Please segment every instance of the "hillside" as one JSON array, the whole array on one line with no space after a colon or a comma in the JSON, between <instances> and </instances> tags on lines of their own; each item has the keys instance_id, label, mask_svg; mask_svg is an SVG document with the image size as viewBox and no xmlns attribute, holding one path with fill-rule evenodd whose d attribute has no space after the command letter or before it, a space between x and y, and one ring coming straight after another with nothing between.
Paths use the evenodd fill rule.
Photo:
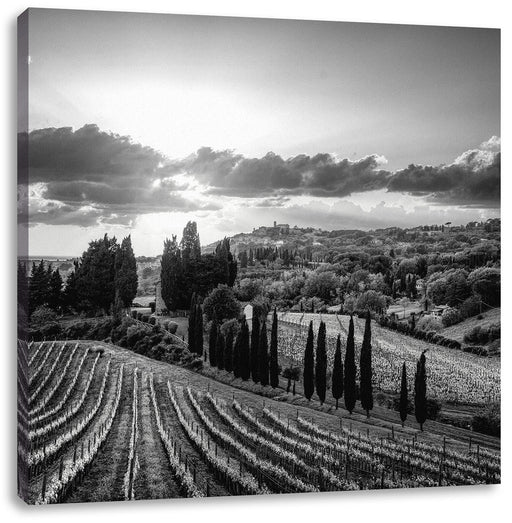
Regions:
<instances>
[{"instance_id":1,"label":"hillside","mask_svg":"<svg viewBox=\"0 0 512 523\"><path fill-rule=\"evenodd\" d=\"M443 336L463 343L464 335L468 333L477 326L484 328L494 324L501 324L501 308L494 308L481 314L482 318L480 320L477 315L467 319L455 325L449 327L443 328L440 332Z\"/></svg>"},{"instance_id":2,"label":"hillside","mask_svg":"<svg viewBox=\"0 0 512 523\"><path fill-rule=\"evenodd\" d=\"M369 420L358 408L350 418L344 410L322 412L314 408L300 395L294 396L276 388L274 400L237 388L236 380L228 385L182 368L150 359L119 347L101 342L63 341L31 344L26 350L32 376L29 403L38 416L31 415L28 424L35 444L24 457L30 470L29 497L32 503L102 501L127 499L189 497L379 488L499 482L498 439L431 422L426 423L424 432L419 432L416 423L407 421L405 428L390 417L390 410L376 406ZM438 465L440 457L450 459L451 465ZM17 408L25 411L22 401Z\"/></svg>"}]
</instances>

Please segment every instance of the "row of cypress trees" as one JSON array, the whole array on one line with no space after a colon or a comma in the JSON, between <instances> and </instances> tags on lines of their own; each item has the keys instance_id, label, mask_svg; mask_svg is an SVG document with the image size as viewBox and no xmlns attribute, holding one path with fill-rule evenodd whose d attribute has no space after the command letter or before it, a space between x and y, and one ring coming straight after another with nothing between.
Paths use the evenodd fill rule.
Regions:
<instances>
[{"instance_id":1,"label":"row of cypress trees","mask_svg":"<svg viewBox=\"0 0 512 523\"><path fill-rule=\"evenodd\" d=\"M327 379L326 324L321 320L318 332L315 359L314 344L313 322L311 321L309 327L304 358L304 370L303 374L304 394L309 401L315 391L322 405L326 399ZM345 407L351 414L355 406L357 397L356 384L355 348L354 337L354 324L352 316L350 319L345 356L345 363L343 364L341 354L341 340L339 334L337 339L332 372L332 383L331 392L338 408L340 398L345 394ZM371 323L370 314L368 311L366 321L360 360L360 395L361 405L368 415L373 408L371 341Z\"/></svg>"},{"instance_id":2,"label":"row of cypress trees","mask_svg":"<svg viewBox=\"0 0 512 523\"><path fill-rule=\"evenodd\" d=\"M277 314L274 309L270 340L270 349L265 318L260 321L259 315L255 315L252 320L252 331L250 335L245 316L241 319L238 334L234 337L232 328L228 328L226 333L223 333L217 320L213 319L209 334L208 352L210 366L233 373L236 378L240 378L245 381L251 378L255 383L259 383L264 386L270 385L275 389L279 384L278 343L278 323Z\"/></svg>"}]
</instances>

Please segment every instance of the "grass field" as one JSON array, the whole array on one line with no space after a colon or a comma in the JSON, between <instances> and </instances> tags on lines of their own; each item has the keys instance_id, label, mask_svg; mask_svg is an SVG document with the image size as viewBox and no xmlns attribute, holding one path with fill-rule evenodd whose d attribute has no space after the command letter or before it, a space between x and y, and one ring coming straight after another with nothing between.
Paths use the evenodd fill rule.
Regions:
<instances>
[{"instance_id":1,"label":"grass field","mask_svg":"<svg viewBox=\"0 0 512 523\"><path fill-rule=\"evenodd\" d=\"M464 342L464 335L472 330L475 326L487 327L493 324L501 324L501 308L495 308L481 314L482 320L475 316L455 325L445 328L440 331L439 333L448 338L453 339L462 343Z\"/></svg>"},{"instance_id":2,"label":"grass field","mask_svg":"<svg viewBox=\"0 0 512 523\"><path fill-rule=\"evenodd\" d=\"M405 362L410 380L414 375L417 361L423 351L427 351L428 390L431 397L444 401L475 405L482 405L498 400L500 396L500 358L485 358L432 344L380 327L376 322L372 322L372 360L375 389L395 393L399 391L402 362ZM313 321L315 337L321 320L326 323L328 356L328 367L331 369L337 335L340 334L344 350L348 330L349 316L325 315L306 313L280 313L280 341L279 346L282 356L287 360L301 365L305 346L309 322ZM355 324L356 358L357 362L364 329L364 320L354 317Z\"/></svg>"},{"instance_id":3,"label":"grass field","mask_svg":"<svg viewBox=\"0 0 512 523\"><path fill-rule=\"evenodd\" d=\"M20 442L26 437L30 442L29 451L19 448L20 458L29 469L29 484L20 486L32 503L71 502L274 493L486 483L500 482L499 439L427 421L425 432L419 432L415 423L408 423L403 429L388 410L377 407L369 420L358 410L352 416L327 404L320 409L314 408L301 396L288 394L281 388L272 390L273 400L243 389L244 383L225 383L183 368L152 360L115 346L99 342L56 341L31 344L27 349L29 396L18 404Z\"/></svg>"}]
</instances>

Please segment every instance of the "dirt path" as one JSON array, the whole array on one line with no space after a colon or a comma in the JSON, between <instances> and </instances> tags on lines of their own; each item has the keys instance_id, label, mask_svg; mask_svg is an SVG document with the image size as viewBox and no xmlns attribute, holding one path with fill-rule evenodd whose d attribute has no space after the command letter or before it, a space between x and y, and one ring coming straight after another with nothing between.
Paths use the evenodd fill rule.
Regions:
<instances>
[{"instance_id":1,"label":"dirt path","mask_svg":"<svg viewBox=\"0 0 512 523\"><path fill-rule=\"evenodd\" d=\"M222 486L204 461L199 453L188 438L178 419L169 399L169 395L167 389L167 381L161 376L155 377L155 389L161 414L165 427L169 428L174 436L179 442L179 448L183 457L187 456L192 466L196 468L196 479L198 488L205 494L208 485L210 496L227 496L231 494Z\"/></svg>"},{"instance_id":2,"label":"dirt path","mask_svg":"<svg viewBox=\"0 0 512 523\"><path fill-rule=\"evenodd\" d=\"M82 484L71 493L66 502L84 502L115 501L124 500L124 490L123 485L128 461L129 443L132 414L133 374L133 368L125 367L120 404L109 434L104 444L96 456Z\"/></svg>"},{"instance_id":3,"label":"dirt path","mask_svg":"<svg viewBox=\"0 0 512 523\"><path fill-rule=\"evenodd\" d=\"M142 371L139 392L139 435L136 454L138 458L139 468L135 481L135 499L156 499L181 497L179 486L175 480L169 466L165 449L159 435L148 384L149 373Z\"/></svg>"}]
</instances>

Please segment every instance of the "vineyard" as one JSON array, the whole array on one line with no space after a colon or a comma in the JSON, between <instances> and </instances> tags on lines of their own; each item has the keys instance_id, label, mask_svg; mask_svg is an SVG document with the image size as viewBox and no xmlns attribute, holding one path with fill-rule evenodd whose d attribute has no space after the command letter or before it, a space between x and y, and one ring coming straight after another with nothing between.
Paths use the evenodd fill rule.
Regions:
<instances>
[{"instance_id":1,"label":"vineyard","mask_svg":"<svg viewBox=\"0 0 512 523\"><path fill-rule=\"evenodd\" d=\"M20 368L18 375L18 460L21 470L27 470L28 483L19 479L19 490L34 504L73 502L327 491L495 483L500 481L499 441L489 437L487 446L467 443L467 431L462 430L450 439L397 426L373 425L295 405L265 399L249 392L237 390L185 369L152 360L115 346L97 342L53 341L18 345ZM390 342L379 334L379 354ZM378 358L377 375L389 355ZM421 348L408 348L411 359Z\"/></svg>"},{"instance_id":2,"label":"vineyard","mask_svg":"<svg viewBox=\"0 0 512 523\"><path fill-rule=\"evenodd\" d=\"M382 328L376 323L372 321L372 360L374 385L379 390L395 393L399 393L401 366L405 361L409 377L414 375L417 361L422 352L426 350L428 359L427 374L429 395L434 398L455 403L478 405L500 400L500 360L496 358L486 358L433 344ZM349 320L349 316L325 315L306 313L280 313L279 345L282 356L300 365L303 355L309 322L313 321L314 331L317 332L321 319L326 323L327 335L328 367L332 368L337 334L341 334L342 347L345 347ZM361 345L364 327L364 320L354 317L356 348L356 358Z\"/></svg>"}]
</instances>

